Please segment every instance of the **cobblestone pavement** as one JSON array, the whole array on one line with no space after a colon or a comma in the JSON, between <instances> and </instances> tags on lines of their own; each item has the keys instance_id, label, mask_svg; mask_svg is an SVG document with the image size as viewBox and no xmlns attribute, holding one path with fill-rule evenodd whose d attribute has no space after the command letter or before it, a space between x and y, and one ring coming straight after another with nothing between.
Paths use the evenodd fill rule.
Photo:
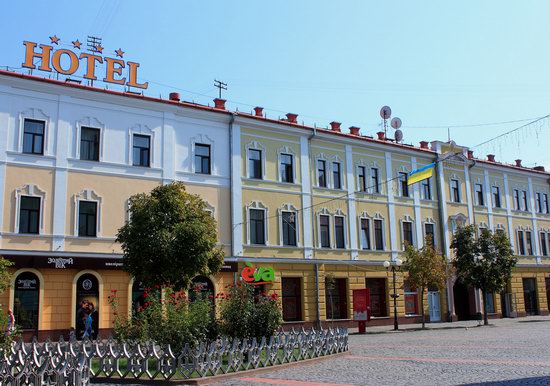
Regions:
<instances>
[{"instance_id":1,"label":"cobblestone pavement","mask_svg":"<svg viewBox=\"0 0 550 386\"><path fill-rule=\"evenodd\" d=\"M530 317L526 318L491 320L491 326L477 327L476 321L427 325L432 329L425 331L414 330L410 325L402 332L381 333L392 328L387 326L368 329L368 335L351 335L350 340L350 355L329 359L306 365L293 367L229 380L218 385L296 385L300 386L321 385L341 386L346 385L499 385L507 386L530 385L550 385L550 317Z\"/></svg>"}]
</instances>

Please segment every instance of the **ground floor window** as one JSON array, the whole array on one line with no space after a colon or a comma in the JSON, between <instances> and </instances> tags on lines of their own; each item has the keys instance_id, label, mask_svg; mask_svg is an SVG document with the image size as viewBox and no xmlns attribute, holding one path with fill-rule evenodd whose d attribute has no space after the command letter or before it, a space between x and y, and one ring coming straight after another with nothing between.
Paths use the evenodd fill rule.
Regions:
<instances>
[{"instance_id":1,"label":"ground floor window","mask_svg":"<svg viewBox=\"0 0 550 386\"><path fill-rule=\"evenodd\" d=\"M415 315L419 314L418 292L415 287L411 284L409 280L405 280L404 285L405 311L406 315Z\"/></svg>"},{"instance_id":2,"label":"ground floor window","mask_svg":"<svg viewBox=\"0 0 550 386\"><path fill-rule=\"evenodd\" d=\"M13 310L16 324L24 330L38 330L39 299L40 281L36 274L29 272L24 272L16 276L14 288L14 308Z\"/></svg>"},{"instance_id":3,"label":"ground floor window","mask_svg":"<svg viewBox=\"0 0 550 386\"><path fill-rule=\"evenodd\" d=\"M548 308L550 311L550 278L546 278L545 281L546 288L547 300Z\"/></svg>"},{"instance_id":4,"label":"ground floor window","mask_svg":"<svg viewBox=\"0 0 550 386\"><path fill-rule=\"evenodd\" d=\"M486 313L490 314L495 312L494 294L489 292L486 292L486 306L485 304L486 309Z\"/></svg>"},{"instance_id":5,"label":"ground floor window","mask_svg":"<svg viewBox=\"0 0 550 386\"><path fill-rule=\"evenodd\" d=\"M371 308L371 312L372 316L377 317L388 317L387 303L386 278L366 278L366 288L370 289Z\"/></svg>"},{"instance_id":6,"label":"ground floor window","mask_svg":"<svg viewBox=\"0 0 550 386\"><path fill-rule=\"evenodd\" d=\"M89 273L81 275L77 281L76 296L76 325L75 327L77 339L87 338L92 339L96 339L99 331L99 317L100 313L99 306L99 283L97 278L92 274Z\"/></svg>"},{"instance_id":7,"label":"ground floor window","mask_svg":"<svg viewBox=\"0 0 550 386\"><path fill-rule=\"evenodd\" d=\"M326 314L326 319L348 319L347 294L347 280L344 278L325 277L325 292Z\"/></svg>"},{"instance_id":8,"label":"ground floor window","mask_svg":"<svg viewBox=\"0 0 550 386\"><path fill-rule=\"evenodd\" d=\"M301 278L282 278L282 295L283 317L283 321L302 321L301 293L302 293L301 286Z\"/></svg>"},{"instance_id":9,"label":"ground floor window","mask_svg":"<svg viewBox=\"0 0 550 386\"><path fill-rule=\"evenodd\" d=\"M133 285L132 286L132 311L134 312L139 310L144 306L145 300L144 296L145 290L145 288L142 282L138 281L134 281Z\"/></svg>"},{"instance_id":10,"label":"ground floor window","mask_svg":"<svg viewBox=\"0 0 550 386\"><path fill-rule=\"evenodd\" d=\"M536 279L532 278L523 278L523 282L524 300L525 311L527 315L536 315L539 313L537 301L536 286Z\"/></svg>"}]
</instances>

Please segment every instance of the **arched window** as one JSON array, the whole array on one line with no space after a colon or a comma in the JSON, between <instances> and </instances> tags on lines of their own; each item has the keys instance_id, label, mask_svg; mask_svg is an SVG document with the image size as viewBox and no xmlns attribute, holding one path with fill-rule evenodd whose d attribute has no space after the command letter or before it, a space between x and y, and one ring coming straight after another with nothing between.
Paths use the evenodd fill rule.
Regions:
<instances>
[{"instance_id":1,"label":"arched window","mask_svg":"<svg viewBox=\"0 0 550 386\"><path fill-rule=\"evenodd\" d=\"M208 277L204 276L196 276L192 281L191 287L191 291L189 293L189 297L190 301L194 301L199 293L203 295L206 299L210 299L213 305L214 303L214 294L215 290L212 281Z\"/></svg>"},{"instance_id":2,"label":"arched window","mask_svg":"<svg viewBox=\"0 0 550 386\"><path fill-rule=\"evenodd\" d=\"M24 330L38 330L39 302L40 281L36 274L27 271L21 273L16 277L14 285L14 309L15 323Z\"/></svg>"},{"instance_id":3,"label":"arched window","mask_svg":"<svg viewBox=\"0 0 550 386\"><path fill-rule=\"evenodd\" d=\"M79 277L77 281L76 292L76 327L75 325L77 339L82 339L85 334L87 323L87 319L91 316L91 331L88 330L86 335L90 338L96 339L98 334L99 326L99 317L100 313L99 306L99 283L97 278L93 274L87 273Z\"/></svg>"}]
</instances>

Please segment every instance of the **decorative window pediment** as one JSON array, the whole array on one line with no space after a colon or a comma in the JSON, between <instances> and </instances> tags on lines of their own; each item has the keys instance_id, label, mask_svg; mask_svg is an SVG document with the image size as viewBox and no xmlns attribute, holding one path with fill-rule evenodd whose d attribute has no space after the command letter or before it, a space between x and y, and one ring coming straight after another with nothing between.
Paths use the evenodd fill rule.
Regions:
<instances>
[{"instance_id":1,"label":"decorative window pediment","mask_svg":"<svg viewBox=\"0 0 550 386\"><path fill-rule=\"evenodd\" d=\"M19 123L17 136L18 142L16 151L22 153L23 149L24 133L25 119L30 119L44 122L43 145L43 155L51 155L49 149L49 129L51 117L47 115L44 111L38 108L30 108L26 110L19 113Z\"/></svg>"},{"instance_id":2,"label":"decorative window pediment","mask_svg":"<svg viewBox=\"0 0 550 386\"><path fill-rule=\"evenodd\" d=\"M40 212L39 227L38 234L43 234L44 230L44 209L46 198L46 192L41 189L36 185L32 184L26 184L19 188L15 189L15 203L14 207L15 209L14 224L13 228L15 233L19 233L20 218L21 198L23 196L36 197L40 198L40 205L39 214Z\"/></svg>"},{"instance_id":3,"label":"decorative window pediment","mask_svg":"<svg viewBox=\"0 0 550 386\"><path fill-rule=\"evenodd\" d=\"M87 127L100 130L99 139L100 137L99 146L99 161L103 160L104 149L103 142L104 144L105 124L95 117L86 116L76 122L74 130L74 158L80 158L81 148L81 141L82 127Z\"/></svg>"}]
</instances>

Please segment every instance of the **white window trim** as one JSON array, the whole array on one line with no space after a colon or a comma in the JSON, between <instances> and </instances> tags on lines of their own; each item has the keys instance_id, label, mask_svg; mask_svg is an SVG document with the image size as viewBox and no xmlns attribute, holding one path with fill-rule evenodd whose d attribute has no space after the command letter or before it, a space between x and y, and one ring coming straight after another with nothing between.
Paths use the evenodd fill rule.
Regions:
<instances>
[{"instance_id":1,"label":"white window trim","mask_svg":"<svg viewBox=\"0 0 550 386\"><path fill-rule=\"evenodd\" d=\"M359 161L355 163L355 171L356 187L357 187L356 191L360 193L366 194L369 193L369 187L370 173L370 169L367 163L364 159L360 159ZM366 191L362 190L363 188L360 183L359 174L360 176L359 169L361 167L363 167L365 172L364 175L365 181L365 185Z\"/></svg>"},{"instance_id":2,"label":"white window trim","mask_svg":"<svg viewBox=\"0 0 550 386\"><path fill-rule=\"evenodd\" d=\"M433 201L434 199L434 194L432 181L432 177L430 177L426 179L421 181L420 184L420 196L421 200L426 201ZM424 195L424 188L423 184L427 181L428 182L430 193L430 198L425 198Z\"/></svg>"},{"instance_id":3,"label":"white window trim","mask_svg":"<svg viewBox=\"0 0 550 386\"><path fill-rule=\"evenodd\" d=\"M406 215L400 219L400 227L402 250L405 251L406 249L404 242L404 223L411 223L412 245L414 247L416 247L417 243L417 242L414 229L415 223L414 219L409 215Z\"/></svg>"},{"instance_id":4,"label":"white window trim","mask_svg":"<svg viewBox=\"0 0 550 386\"><path fill-rule=\"evenodd\" d=\"M410 172L407 167L403 166L402 164L400 168L395 170L395 175L398 177L396 181L397 181L397 193L398 197L411 199L413 198L412 196L413 190L412 192L412 187L408 186L407 188L408 192L408 196L404 196L402 187L401 174L402 173L406 173L407 182L409 177Z\"/></svg>"},{"instance_id":5,"label":"white window trim","mask_svg":"<svg viewBox=\"0 0 550 386\"><path fill-rule=\"evenodd\" d=\"M373 233L374 229L373 228L373 220L371 216L365 211L364 210L358 218L358 225L357 229L358 229L360 249L364 251L369 251L374 250ZM367 220L369 224L368 230L369 244L369 248L363 248L362 241L362 224L361 224L363 219Z\"/></svg>"},{"instance_id":6,"label":"white window trim","mask_svg":"<svg viewBox=\"0 0 550 386\"><path fill-rule=\"evenodd\" d=\"M517 252L519 256L534 256L536 245L535 247L534 240L535 242L534 237L533 231L531 227L521 225L516 228L516 238L518 242L517 248ZM523 232L523 236L522 241L524 246L525 254L520 254L519 239L520 241L519 232L519 231ZM528 254L528 250L527 237L526 232L530 232L531 234L531 252L534 254Z\"/></svg>"},{"instance_id":7,"label":"white window trim","mask_svg":"<svg viewBox=\"0 0 550 386\"><path fill-rule=\"evenodd\" d=\"M383 195L384 193L383 188L384 190L384 184L382 184L381 177L381 168L376 161L373 161L368 169L369 181L367 184L368 189L370 193L370 194ZM376 187L373 185L372 180L373 176L372 169L377 169L378 173L378 188L379 192L375 191Z\"/></svg>"},{"instance_id":8,"label":"white window trim","mask_svg":"<svg viewBox=\"0 0 550 386\"><path fill-rule=\"evenodd\" d=\"M511 193L511 199L513 204L512 206L512 210L518 212L527 212L531 209L528 209L530 198L530 193L528 187L525 185L523 185L516 184L512 186ZM516 209L516 202L514 194L514 190L518 190L519 205L518 209L517 207ZM523 192L525 191L526 192L527 198L527 207L524 208Z\"/></svg>"},{"instance_id":9,"label":"white window trim","mask_svg":"<svg viewBox=\"0 0 550 386\"><path fill-rule=\"evenodd\" d=\"M46 198L46 192L41 189L36 185L31 184L27 184L15 190L15 206L14 226L13 228L15 233L19 234L20 211L21 196L38 197L40 200L40 206L39 213L40 217L39 222L39 235L44 234L44 209Z\"/></svg>"},{"instance_id":10,"label":"white window trim","mask_svg":"<svg viewBox=\"0 0 550 386\"><path fill-rule=\"evenodd\" d=\"M502 193L503 189L499 183L495 182L492 184L491 185L491 204L492 208L501 209L502 209L506 206L503 205L504 203L502 199ZM499 203L500 201L500 207L495 206L494 194L493 189L495 187L499 188L498 189Z\"/></svg>"},{"instance_id":11,"label":"white window trim","mask_svg":"<svg viewBox=\"0 0 550 386\"><path fill-rule=\"evenodd\" d=\"M550 249L549 251L550 243L550 238L549 240L550 234L550 228L540 228L539 233L540 253L541 256L546 257L550 256ZM544 243L546 247L546 255L543 254L542 245ZM545 235L544 239L540 236L543 234Z\"/></svg>"},{"instance_id":12,"label":"white window trim","mask_svg":"<svg viewBox=\"0 0 550 386\"><path fill-rule=\"evenodd\" d=\"M146 125L138 124L128 129L129 142L127 158L129 166L133 166L133 143L134 135L141 135L150 137L150 150L149 158L150 156L149 168L153 168L156 166L155 159L155 132ZM144 167L142 166L134 166L137 167Z\"/></svg>"},{"instance_id":13,"label":"white window trim","mask_svg":"<svg viewBox=\"0 0 550 386\"><path fill-rule=\"evenodd\" d=\"M330 212L327 208L323 208L319 211L318 211L316 215L317 219L317 244L318 248L327 249L332 249L333 247L333 239L332 241L333 236L330 231L331 226L330 222L334 220L331 219L332 216ZM329 247L324 247L323 248L321 239L320 216L322 216L323 215L328 216L329 218Z\"/></svg>"},{"instance_id":14,"label":"white window trim","mask_svg":"<svg viewBox=\"0 0 550 386\"><path fill-rule=\"evenodd\" d=\"M284 146L279 148L277 154L278 157L277 162L277 175L278 181L282 183L295 184L297 183L296 167L296 163L297 159L295 150L288 146ZM292 156L292 164L293 182L282 182L282 175L280 170L281 168L282 154L287 154Z\"/></svg>"},{"instance_id":15,"label":"white window trim","mask_svg":"<svg viewBox=\"0 0 550 386\"><path fill-rule=\"evenodd\" d=\"M75 133L74 135L75 139L74 150L75 148L74 155L75 159L80 159L81 151L81 132L83 127L95 129L99 130L100 134L99 143L99 162L102 162L104 159L104 143L105 125L98 119L94 117L86 116L76 122L75 127Z\"/></svg>"},{"instance_id":16,"label":"white window trim","mask_svg":"<svg viewBox=\"0 0 550 386\"><path fill-rule=\"evenodd\" d=\"M487 223L483 221L481 221L478 226L477 228L478 232L478 237L482 236L481 235L481 231L482 229L491 230Z\"/></svg>"},{"instance_id":17,"label":"white window trim","mask_svg":"<svg viewBox=\"0 0 550 386\"><path fill-rule=\"evenodd\" d=\"M334 155L330 160L330 165L328 165L329 172L331 179L331 184L327 186L329 186L336 190L345 190L346 188L345 180L344 176L345 172L343 165L344 165L343 161L336 155ZM334 177L334 163L338 163L339 165L339 170L340 188L336 188L335 185L333 175Z\"/></svg>"},{"instance_id":18,"label":"white window trim","mask_svg":"<svg viewBox=\"0 0 550 386\"><path fill-rule=\"evenodd\" d=\"M300 233L299 222L298 209L291 204L285 204L278 209L279 225L279 245L284 247L283 236L283 213L287 212L288 213L293 213L295 217L295 225L296 243L296 247L300 247L300 236L299 238ZM287 246L290 247L295 247L293 246Z\"/></svg>"},{"instance_id":19,"label":"white window trim","mask_svg":"<svg viewBox=\"0 0 550 386\"><path fill-rule=\"evenodd\" d=\"M434 219L430 217L429 217L422 221L422 230L424 239L426 238L427 234L425 224L429 224L433 225L433 231L434 229L433 236L433 244L435 249L437 249L439 245L438 240L437 225Z\"/></svg>"},{"instance_id":20,"label":"white window trim","mask_svg":"<svg viewBox=\"0 0 550 386\"><path fill-rule=\"evenodd\" d=\"M343 213L341 209L337 209L337 210L333 216L333 225L334 241L333 245L334 249L343 250L348 249L348 245L347 226L347 222L346 220L347 216ZM336 223L335 218L338 217L343 218L344 243L344 248L337 248L336 245Z\"/></svg>"},{"instance_id":21,"label":"white window trim","mask_svg":"<svg viewBox=\"0 0 550 386\"><path fill-rule=\"evenodd\" d=\"M478 177L474 182L473 180L474 190L474 204L477 206L483 207L487 206L486 199L485 194L486 196L486 189L484 184L482 180ZM481 185L481 192L484 203L480 205L478 198L478 193L476 189L476 185Z\"/></svg>"},{"instance_id":22,"label":"white window trim","mask_svg":"<svg viewBox=\"0 0 550 386\"><path fill-rule=\"evenodd\" d=\"M206 210L209 214L210 212L211 217L215 219L215 207L212 205L207 201L205 201L205 207L206 205L205 212Z\"/></svg>"},{"instance_id":23,"label":"white window trim","mask_svg":"<svg viewBox=\"0 0 550 386\"><path fill-rule=\"evenodd\" d=\"M267 246L269 245L268 228L268 209L262 202L258 201L253 201L246 206L247 232L247 245L254 246L259 246L263 245ZM250 209L259 210L264 210L264 234L265 244L251 244L251 231L250 224L251 226L250 219Z\"/></svg>"},{"instance_id":24,"label":"white window trim","mask_svg":"<svg viewBox=\"0 0 550 386\"><path fill-rule=\"evenodd\" d=\"M450 216L449 218L451 222L451 230L453 235L457 230L459 226L459 225L464 226L465 226L467 222L467 218L464 214L460 213L458 213L458 214Z\"/></svg>"},{"instance_id":25,"label":"white window trim","mask_svg":"<svg viewBox=\"0 0 550 386\"><path fill-rule=\"evenodd\" d=\"M322 153L320 153L316 155L315 160L315 171L316 181L315 186L322 189L326 189L331 187L332 178L331 173L332 169L332 165L328 163L331 161ZM320 160L325 161L325 174L326 186L320 186L319 183L319 174L318 161Z\"/></svg>"},{"instance_id":26,"label":"white window trim","mask_svg":"<svg viewBox=\"0 0 550 386\"><path fill-rule=\"evenodd\" d=\"M461 204L462 202L462 190L461 192L462 180L454 173L449 176L448 180L449 188L449 201L450 203ZM452 181L454 180L458 181L458 201L454 201L454 197L452 187Z\"/></svg>"},{"instance_id":27,"label":"white window trim","mask_svg":"<svg viewBox=\"0 0 550 386\"><path fill-rule=\"evenodd\" d=\"M245 146L246 151L245 174L246 178L251 178L249 168L250 150L260 150L261 156L261 168L262 166L261 180L266 180L266 147L261 143L257 141L252 141Z\"/></svg>"},{"instance_id":28,"label":"white window trim","mask_svg":"<svg viewBox=\"0 0 550 386\"><path fill-rule=\"evenodd\" d=\"M385 251L386 251L386 245L387 247L386 238L385 220L379 212L378 212L372 217L373 233L373 248L372 250L380 252ZM380 220L381 222L382 228L381 226L382 232L382 249L380 250L376 249L375 242L375 234L374 221L376 220Z\"/></svg>"},{"instance_id":29,"label":"white window trim","mask_svg":"<svg viewBox=\"0 0 550 386\"><path fill-rule=\"evenodd\" d=\"M215 152L214 145L214 140L205 134L199 134L196 136L191 138L190 141L191 155L190 159L191 163L191 169L190 167L192 173L196 173L195 166L195 148L196 144L203 145L210 145L210 175L217 175L217 169L215 168L214 157Z\"/></svg>"},{"instance_id":30,"label":"white window trim","mask_svg":"<svg viewBox=\"0 0 550 386\"><path fill-rule=\"evenodd\" d=\"M90 189L84 189L79 193L74 196L74 223L73 236L79 237L78 231L79 229L79 207L80 201L89 201L97 203L96 234L97 238L101 237L101 217L102 210L101 206L103 198L94 191Z\"/></svg>"},{"instance_id":31,"label":"white window trim","mask_svg":"<svg viewBox=\"0 0 550 386\"><path fill-rule=\"evenodd\" d=\"M18 142L18 146L17 150L19 153L23 153L24 131L24 125L25 119L40 121L44 122L43 149L43 155L51 155L49 151L49 130L50 122L51 118L43 112L43 110L36 108L31 108L27 110L19 113L19 125ZM32 153L27 155L33 155Z\"/></svg>"},{"instance_id":32,"label":"white window trim","mask_svg":"<svg viewBox=\"0 0 550 386\"><path fill-rule=\"evenodd\" d=\"M496 225L494 230L495 234L497 231L501 231L506 232L505 226L500 223L499 223L497 224Z\"/></svg>"}]
</instances>

